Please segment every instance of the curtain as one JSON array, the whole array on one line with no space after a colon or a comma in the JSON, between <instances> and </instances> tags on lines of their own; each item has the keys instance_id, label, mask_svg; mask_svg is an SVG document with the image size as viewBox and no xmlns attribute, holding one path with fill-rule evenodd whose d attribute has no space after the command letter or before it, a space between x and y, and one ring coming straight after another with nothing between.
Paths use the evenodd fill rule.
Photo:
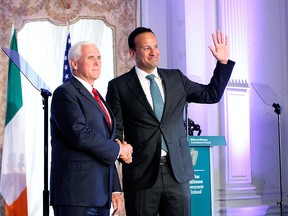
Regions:
<instances>
[{"instance_id":1,"label":"curtain","mask_svg":"<svg viewBox=\"0 0 288 216\"><path fill-rule=\"evenodd\" d=\"M25 24L24 28L19 31L17 35L19 55L21 55L48 86L51 94L62 82L64 55L66 42L68 31L70 31L72 45L81 40L86 40L94 42L100 50L102 61L102 71L100 77L95 83L95 85L101 94L105 97L108 83L114 76L113 37L112 29L107 26L102 20L81 19L77 22L69 26L58 26L53 24L48 21L44 21L30 22ZM35 89L22 74L23 101L23 105L26 119L25 123L26 133L25 146L26 144L26 168L27 178L28 206L29 216L43 215L43 200L44 178L44 113L41 93ZM49 160L49 176L50 174L50 155L51 151L50 140L50 126L49 129L49 144L48 148ZM50 215L54 215L51 207L50 209ZM49 99L49 110L50 108L51 96Z\"/></svg>"}]
</instances>

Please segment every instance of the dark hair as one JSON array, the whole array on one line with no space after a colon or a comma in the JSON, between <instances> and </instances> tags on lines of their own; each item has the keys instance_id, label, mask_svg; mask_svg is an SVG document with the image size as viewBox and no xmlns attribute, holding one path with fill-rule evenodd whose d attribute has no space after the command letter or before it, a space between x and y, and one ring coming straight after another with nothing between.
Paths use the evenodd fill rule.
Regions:
<instances>
[{"instance_id":1,"label":"dark hair","mask_svg":"<svg viewBox=\"0 0 288 216\"><path fill-rule=\"evenodd\" d=\"M149 28L142 27L138 27L133 31L131 32L128 38L128 43L129 49L133 49L135 48L135 44L134 41L137 35L141 34L142 33L150 32L154 34L152 30Z\"/></svg>"}]
</instances>

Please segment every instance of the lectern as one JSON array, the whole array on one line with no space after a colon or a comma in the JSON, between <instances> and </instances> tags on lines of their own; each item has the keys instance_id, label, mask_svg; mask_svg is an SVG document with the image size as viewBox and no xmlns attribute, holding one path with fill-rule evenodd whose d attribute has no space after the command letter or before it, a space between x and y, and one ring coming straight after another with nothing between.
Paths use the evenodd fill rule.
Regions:
<instances>
[{"instance_id":1,"label":"lectern","mask_svg":"<svg viewBox=\"0 0 288 216\"><path fill-rule=\"evenodd\" d=\"M190 181L191 205L191 216L209 216L213 215L213 181L213 171L212 150L213 146L226 146L226 141L224 136L188 136L189 147L190 149L190 153L192 157L192 161L194 166L194 179Z\"/></svg>"}]
</instances>

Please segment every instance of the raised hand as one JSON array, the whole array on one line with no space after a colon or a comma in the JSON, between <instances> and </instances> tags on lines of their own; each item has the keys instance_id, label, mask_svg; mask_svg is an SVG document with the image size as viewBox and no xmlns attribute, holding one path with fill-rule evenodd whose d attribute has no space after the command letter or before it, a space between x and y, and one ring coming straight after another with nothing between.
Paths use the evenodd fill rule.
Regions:
<instances>
[{"instance_id":1,"label":"raised hand","mask_svg":"<svg viewBox=\"0 0 288 216\"><path fill-rule=\"evenodd\" d=\"M217 30L216 34L212 33L212 37L213 41L215 47L211 46L208 46L213 55L219 62L226 65L229 59L229 54L228 37L224 35L221 31Z\"/></svg>"}]
</instances>

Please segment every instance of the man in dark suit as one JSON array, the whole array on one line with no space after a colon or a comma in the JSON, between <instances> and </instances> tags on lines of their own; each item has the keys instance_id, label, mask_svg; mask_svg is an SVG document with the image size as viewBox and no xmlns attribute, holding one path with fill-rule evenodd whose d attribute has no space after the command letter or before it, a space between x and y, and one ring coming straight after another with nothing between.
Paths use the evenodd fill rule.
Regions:
<instances>
[{"instance_id":1,"label":"man in dark suit","mask_svg":"<svg viewBox=\"0 0 288 216\"><path fill-rule=\"evenodd\" d=\"M198 84L190 80L179 70L170 70L157 67L160 55L156 38L150 28L138 27L128 36L129 52L136 64L129 72L109 82L106 100L116 117L117 124L116 137L122 140L124 139L133 146L133 162L129 164L123 164L123 186L126 210L127 216L154 216L159 215L190 216L190 198L189 181L194 178L193 167L183 121L183 110L186 102L205 103L217 103L221 98L231 74L235 63L229 59L228 39L219 31L212 36L215 48L208 46L212 53L218 61L209 85ZM164 107L159 117L156 111L160 106ZM153 74L155 82L153 84L149 75ZM155 81L159 89L156 95Z\"/></svg>"},{"instance_id":2,"label":"man in dark suit","mask_svg":"<svg viewBox=\"0 0 288 216\"><path fill-rule=\"evenodd\" d=\"M52 148L51 177L50 181L51 185L51 205L54 207L54 216L82 216L87 215L108 216L110 212L111 201L115 210L113 215L118 214L122 206L123 202L118 174L115 166L115 162L118 156L126 163L132 163L132 148L129 144L115 140L115 118L110 109L106 103L93 86L95 80L100 76L101 68L101 56L97 47L90 42L78 42L69 50L69 62L72 70L73 76L70 81L60 86L54 91L51 106L51 144Z\"/></svg>"}]
</instances>

